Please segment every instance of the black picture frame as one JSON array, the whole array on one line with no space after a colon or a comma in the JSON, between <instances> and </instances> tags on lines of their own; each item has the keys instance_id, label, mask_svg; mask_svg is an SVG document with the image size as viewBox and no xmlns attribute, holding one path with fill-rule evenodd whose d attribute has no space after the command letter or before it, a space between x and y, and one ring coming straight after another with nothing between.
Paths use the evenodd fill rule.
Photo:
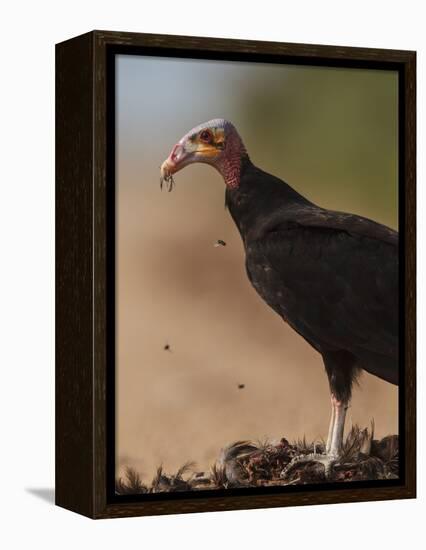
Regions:
<instances>
[{"instance_id":1,"label":"black picture frame","mask_svg":"<svg viewBox=\"0 0 426 550\"><path fill-rule=\"evenodd\" d=\"M416 383L415 346L416 190L416 52L221 39L94 31L56 45L56 501L58 505L93 518L100 518L223 510L405 498L414 498L416 491ZM401 382L399 391L400 431L400 478L396 480L315 486L300 486L209 491L119 496L115 494L115 400L114 396L115 364L115 113L115 54L129 54L184 58L209 59L394 70L399 73L399 209L401 261Z\"/></svg>"}]
</instances>

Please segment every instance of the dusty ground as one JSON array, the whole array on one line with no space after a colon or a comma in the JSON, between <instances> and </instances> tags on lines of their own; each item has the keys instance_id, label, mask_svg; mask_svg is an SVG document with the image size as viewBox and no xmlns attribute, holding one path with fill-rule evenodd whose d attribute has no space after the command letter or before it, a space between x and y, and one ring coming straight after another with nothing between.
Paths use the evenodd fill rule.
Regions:
<instances>
[{"instance_id":1,"label":"dusty ground","mask_svg":"<svg viewBox=\"0 0 426 550\"><path fill-rule=\"evenodd\" d=\"M199 471L195 463L189 462L184 464L174 473L165 472L162 466L158 468L153 480L149 483L134 469L128 467L123 477L117 478L115 491L119 494L131 494L167 492L269 486L279 486L333 482L343 482L388 479L396 479L398 475L398 436L388 436L380 440L373 439L368 430L354 427L346 439L342 455L327 471L322 463L315 460L311 453L322 454L325 446L321 443L307 443L305 439L290 443L285 437L275 444L240 441L226 447L219 458L207 472Z\"/></svg>"}]
</instances>

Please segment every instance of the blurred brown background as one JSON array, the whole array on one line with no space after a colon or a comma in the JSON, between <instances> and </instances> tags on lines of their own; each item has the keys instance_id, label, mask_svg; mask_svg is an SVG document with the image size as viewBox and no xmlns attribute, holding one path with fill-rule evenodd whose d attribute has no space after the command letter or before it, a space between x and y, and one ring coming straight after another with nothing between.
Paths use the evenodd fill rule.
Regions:
<instances>
[{"instance_id":1,"label":"blurred brown background","mask_svg":"<svg viewBox=\"0 0 426 550\"><path fill-rule=\"evenodd\" d=\"M315 438L326 437L329 417L328 384L320 356L261 301L246 279L242 244L224 203L224 184L216 171L204 165L189 166L176 176L176 188L170 193L159 191L159 167L177 140L195 125L215 117L225 117L236 125L255 164L282 178L314 202L328 208L358 213L397 228L397 74L392 72L154 58L119 55L117 63L117 433L117 466L135 466L149 481L160 462L170 473L188 459L196 461L200 470L209 467L224 446L238 439ZM397 388L364 373L349 410L347 429L354 422L366 427L374 417L378 437L397 432ZM214 248L216 239L226 240L227 247Z\"/></svg>"}]
</instances>

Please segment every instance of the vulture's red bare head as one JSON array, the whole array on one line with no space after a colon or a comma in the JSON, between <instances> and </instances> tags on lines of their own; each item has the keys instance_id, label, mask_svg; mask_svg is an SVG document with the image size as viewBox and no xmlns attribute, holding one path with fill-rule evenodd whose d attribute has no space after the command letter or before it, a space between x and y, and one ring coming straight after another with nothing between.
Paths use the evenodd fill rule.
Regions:
<instances>
[{"instance_id":1,"label":"vulture's red bare head","mask_svg":"<svg viewBox=\"0 0 426 550\"><path fill-rule=\"evenodd\" d=\"M197 163L203 163L211 165L221 173L227 186L231 188L239 187L241 163L243 157L247 157L247 152L241 139L233 124L224 119L214 119L195 127L182 137L174 146L169 156L161 166L161 183L165 181L171 183L173 174L190 164Z\"/></svg>"}]
</instances>

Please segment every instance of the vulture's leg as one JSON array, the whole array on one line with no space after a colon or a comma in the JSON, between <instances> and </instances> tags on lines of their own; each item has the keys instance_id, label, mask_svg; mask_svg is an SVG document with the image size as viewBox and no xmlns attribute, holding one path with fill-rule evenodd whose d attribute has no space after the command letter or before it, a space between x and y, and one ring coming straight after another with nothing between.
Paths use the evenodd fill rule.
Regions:
<instances>
[{"instance_id":1,"label":"vulture's leg","mask_svg":"<svg viewBox=\"0 0 426 550\"><path fill-rule=\"evenodd\" d=\"M281 478L286 478L290 470L295 466L302 463L311 462L318 462L324 465L325 472L325 476L329 477L333 465L339 459L342 450L345 420L353 382L356 378L357 370L355 363L355 358L347 352L334 352L323 354L323 358L329 380L331 394L332 412L326 447L325 454L313 453L296 457L288 464L281 473Z\"/></svg>"},{"instance_id":2,"label":"vulture's leg","mask_svg":"<svg viewBox=\"0 0 426 550\"><path fill-rule=\"evenodd\" d=\"M348 406L348 401L344 400L339 400L332 394L332 400L334 403L334 423L330 441L329 446L326 450L327 454L335 457L339 457L341 453L343 445L343 439L346 413Z\"/></svg>"},{"instance_id":3,"label":"vulture's leg","mask_svg":"<svg viewBox=\"0 0 426 550\"><path fill-rule=\"evenodd\" d=\"M344 351L336 351L332 352L323 353L323 359L329 382L331 394L331 399L334 415L332 430L329 431L329 437L327 441L326 453L335 457L339 457L341 453L343 445L343 439L346 413L351 396L352 386L357 374L356 359L351 353Z\"/></svg>"},{"instance_id":4,"label":"vulture's leg","mask_svg":"<svg viewBox=\"0 0 426 550\"><path fill-rule=\"evenodd\" d=\"M329 427L327 440L326 444L326 448L325 450L326 454L328 454L330 450L334 427L335 419L335 404L333 398L331 398L331 414Z\"/></svg>"}]
</instances>

